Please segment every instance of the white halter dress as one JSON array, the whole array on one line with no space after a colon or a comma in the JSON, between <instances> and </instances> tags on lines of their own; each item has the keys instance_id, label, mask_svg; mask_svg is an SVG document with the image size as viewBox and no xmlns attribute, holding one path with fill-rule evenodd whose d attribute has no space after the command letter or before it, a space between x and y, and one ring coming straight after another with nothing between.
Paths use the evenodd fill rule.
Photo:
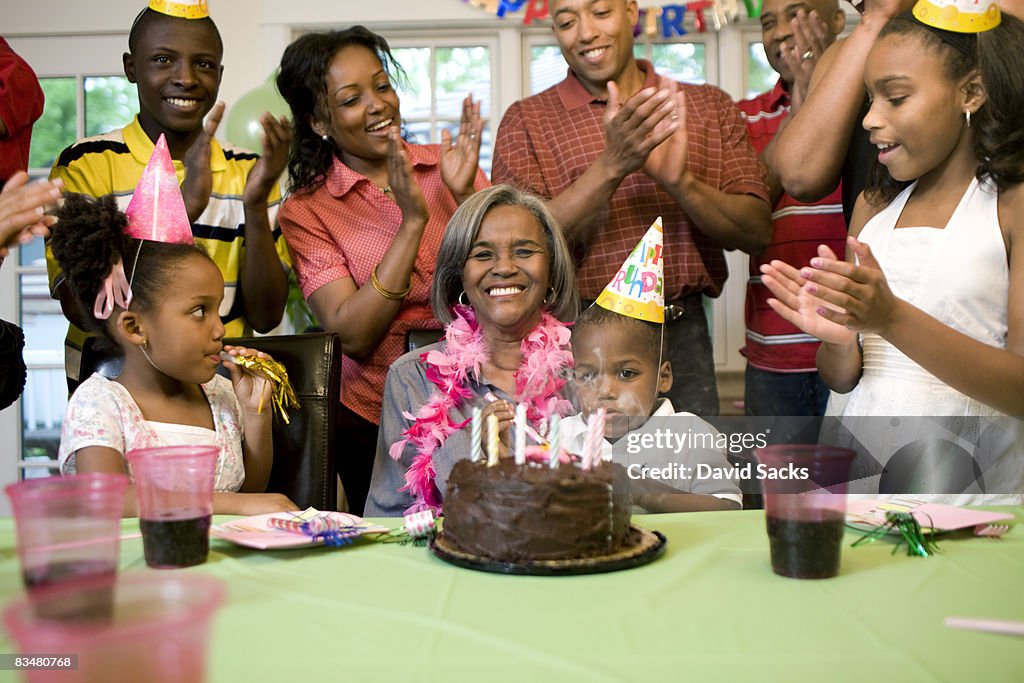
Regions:
<instances>
[{"instance_id":1,"label":"white halter dress","mask_svg":"<svg viewBox=\"0 0 1024 683\"><path fill-rule=\"evenodd\" d=\"M919 472L915 494L943 491L943 495L917 497L954 504L1021 504L1024 500L1024 434L1020 418L1010 417L950 387L876 334L863 334L861 340L863 351L863 373L856 388L846 397L833 396L830 413L842 415L840 435L896 474L910 460L931 471L931 481L923 483ZM962 333L993 347L1006 348L1009 275L1007 252L1000 229L995 189L974 179L969 186L944 229L927 227L894 228L917 183L909 187L867 223L858 239L869 244L894 294ZM958 496L934 480L947 465L961 456L973 459L981 480L972 486L954 488ZM851 492L865 488L851 485ZM889 462L897 454L900 462ZM837 444L845 439L828 439Z\"/></svg>"}]
</instances>

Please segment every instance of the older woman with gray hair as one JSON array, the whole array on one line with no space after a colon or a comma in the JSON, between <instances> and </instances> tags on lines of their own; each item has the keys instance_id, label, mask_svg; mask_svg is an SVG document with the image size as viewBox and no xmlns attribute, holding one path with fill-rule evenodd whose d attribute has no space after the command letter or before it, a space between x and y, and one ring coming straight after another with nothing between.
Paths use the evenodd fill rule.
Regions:
<instances>
[{"instance_id":1,"label":"older woman with gray hair","mask_svg":"<svg viewBox=\"0 0 1024 683\"><path fill-rule=\"evenodd\" d=\"M366 513L370 516L400 516L406 512L441 508L447 478L455 461L471 456L471 418L474 408L480 408L484 426L492 413L496 418L500 450L505 454L516 404L525 404L528 423L542 435L552 415L572 412L561 393L573 361L568 349L569 331L560 321L573 321L578 311L573 262L559 227L541 200L505 184L480 191L465 201L450 219L439 250L430 300L435 316L447 325L443 341L401 357L390 367L384 390L380 433Z\"/></svg>"}]
</instances>

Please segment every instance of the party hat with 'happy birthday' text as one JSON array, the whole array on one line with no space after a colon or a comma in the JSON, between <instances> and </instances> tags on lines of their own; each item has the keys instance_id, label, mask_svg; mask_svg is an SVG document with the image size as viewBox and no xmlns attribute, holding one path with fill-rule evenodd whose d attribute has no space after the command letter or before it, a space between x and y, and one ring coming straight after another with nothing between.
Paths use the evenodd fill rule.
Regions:
<instances>
[{"instance_id":1,"label":"party hat with 'happy birthday' text","mask_svg":"<svg viewBox=\"0 0 1024 683\"><path fill-rule=\"evenodd\" d=\"M658 217L609 283L596 299L597 305L619 314L654 323L664 323L664 280L662 219Z\"/></svg>"},{"instance_id":2,"label":"party hat with 'happy birthday' text","mask_svg":"<svg viewBox=\"0 0 1024 683\"><path fill-rule=\"evenodd\" d=\"M996 0L918 0L912 11L915 18L922 23L932 27L958 33L979 33L998 26L1002 17Z\"/></svg>"},{"instance_id":3,"label":"party hat with 'happy birthday' text","mask_svg":"<svg viewBox=\"0 0 1024 683\"><path fill-rule=\"evenodd\" d=\"M180 188L164 135L161 133L125 212L129 221L124 233L133 238L158 242L190 244L194 243L191 227Z\"/></svg>"},{"instance_id":4,"label":"party hat with 'happy birthday' text","mask_svg":"<svg viewBox=\"0 0 1024 683\"><path fill-rule=\"evenodd\" d=\"M150 0L148 7L153 10L162 14L187 19L199 19L208 17L209 13L206 0Z\"/></svg>"}]
</instances>

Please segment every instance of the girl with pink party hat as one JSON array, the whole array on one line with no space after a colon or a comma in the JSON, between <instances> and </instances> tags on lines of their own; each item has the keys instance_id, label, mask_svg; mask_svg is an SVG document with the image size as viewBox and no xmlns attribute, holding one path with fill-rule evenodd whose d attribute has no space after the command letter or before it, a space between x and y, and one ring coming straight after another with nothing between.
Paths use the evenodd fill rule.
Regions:
<instances>
[{"instance_id":1,"label":"girl with pink party hat","mask_svg":"<svg viewBox=\"0 0 1024 683\"><path fill-rule=\"evenodd\" d=\"M175 445L216 445L219 450L214 500L214 513L251 514L298 509L284 495L264 493L272 463L271 410L259 407L270 404L272 387L267 380L226 361L231 380L215 374L225 352L229 355L265 354L241 347L223 347L224 326L218 312L225 284L214 261L193 243L183 202L162 136L125 214L119 211L112 195L96 199L76 194L68 195L52 231L51 244L76 300L94 330L123 355L124 369L115 380L96 373L81 384L70 399L61 437L59 460L62 472L126 472L125 453L138 448ZM134 489L125 496L124 515L137 514Z\"/></svg>"},{"instance_id":2,"label":"girl with pink party hat","mask_svg":"<svg viewBox=\"0 0 1024 683\"><path fill-rule=\"evenodd\" d=\"M865 81L871 106L862 123L879 152L852 218L847 261L823 247L805 268L776 261L762 267L763 281L777 298L768 302L781 316L824 341L816 355L819 372L835 393L849 393L842 414L844 420L864 416L954 416L962 422L941 422L960 437L968 436L955 425L973 418L999 428L1004 449L989 454L980 475L967 487L908 491L951 503L1020 503L1024 498L1024 430L1018 416L1024 415L1024 131L1019 121L1024 101L1024 23L1010 15L1000 16L996 3L921 0L912 12L893 18L882 31L866 62ZM951 463L953 452L925 467L938 472ZM880 491L886 494L885 477L895 471L890 460L881 474ZM873 438L867 429L856 435L865 445ZM932 419L932 436L936 436L940 422Z\"/></svg>"}]
</instances>

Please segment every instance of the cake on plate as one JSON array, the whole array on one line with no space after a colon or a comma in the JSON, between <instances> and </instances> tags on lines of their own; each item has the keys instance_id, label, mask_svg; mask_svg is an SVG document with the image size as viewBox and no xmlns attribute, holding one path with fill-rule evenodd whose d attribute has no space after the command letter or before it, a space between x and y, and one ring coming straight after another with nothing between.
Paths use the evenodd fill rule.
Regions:
<instances>
[{"instance_id":1,"label":"cake on plate","mask_svg":"<svg viewBox=\"0 0 1024 683\"><path fill-rule=\"evenodd\" d=\"M462 460L456 463L451 473L444 505L443 537L450 547L467 554L509 563L587 558L612 555L627 543L630 531L631 507L623 469L605 461L586 469L564 461L554 468L532 461L517 465L512 458L504 458L490 467L483 461Z\"/></svg>"}]
</instances>

